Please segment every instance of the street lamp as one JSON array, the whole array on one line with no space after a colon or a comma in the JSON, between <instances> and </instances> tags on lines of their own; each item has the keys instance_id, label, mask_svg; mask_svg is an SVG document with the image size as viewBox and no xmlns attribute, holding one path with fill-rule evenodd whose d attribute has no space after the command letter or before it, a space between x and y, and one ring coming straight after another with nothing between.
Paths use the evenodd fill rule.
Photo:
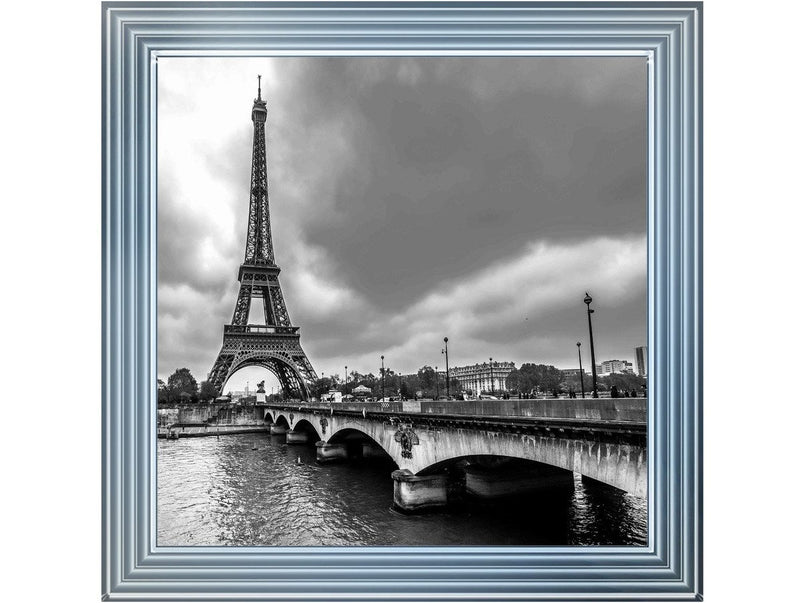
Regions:
<instances>
[{"instance_id":1,"label":"street lamp","mask_svg":"<svg viewBox=\"0 0 804 603\"><path fill-rule=\"evenodd\" d=\"M436 400L438 400L439 396L439 381L438 368L439 367L435 366L435 375L436 395Z\"/></svg>"},{"instance_id":2,"label":"street lamp","mask_svg":"<svg viewBox=\"0 0 804 603\"><path fill-rule=\"evenodd\" d=\"M443 342L444 340L445 346L445 351L444 349L446 364L446 379L447 399L450 400L450 379L449 372L448 349L448 337L444 337Z\"/></svg>"},{"instance_id":3,"label":"street lamp","mask_svg":"<svg viewBox=\"0 0 804 603\"><path fill-rule=\"evenodd\" d=\"M589 331L591 356L592 372L593 381L592 388L592 398L598 398L596 369L593 336L591 317L591 314L595 311L589 307L593 299L586 291L584 302L587 306L587 311Z\"/></svg>"},{"instance_id":4,"label":"street lamp","mask_svg":"<svg viewBox=\"0 0 804 603\"><path fill-rule=\"evenodd\" d=\"M385 378L384 359L384 355L381 355L381 359L382 365L381 369L382 381L382 401L384 401L385 395Z\"/></svg>"},{"instance_id":5,"label":"street lamp","mask_svg":"<svg viewBox=\"0 0 804 603\"><path fill-rule=\"evenodd\" d=\"M580 372L579 371L581 390L582 394L582 398L585 398L584 386L583 377L583 372L580 347L581 347L581 342L577 342L576 345L578 349L579 364L579 368Z\"/></svg>"}]
</instances>

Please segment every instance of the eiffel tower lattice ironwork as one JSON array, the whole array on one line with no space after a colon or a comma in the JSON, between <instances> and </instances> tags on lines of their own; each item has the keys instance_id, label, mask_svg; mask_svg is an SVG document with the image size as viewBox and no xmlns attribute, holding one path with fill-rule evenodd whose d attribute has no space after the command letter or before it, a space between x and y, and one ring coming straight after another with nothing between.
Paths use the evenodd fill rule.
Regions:
<instances>
[{"instance_id":1,"label":"eiffel tower lattice ironwork","mask_svg":"<svg viewBox=\"0 0 804 603\"><path fill-rule=\"evenodd\" d=\"M275 374L280 382L286 397L306 399L310 396L310 387L317 376L300 343L299 328L291 325L278 278L280 269L275 263L270 224L266 156L265 125L267 114L266 102L261 97L261 88L258 84L258 96L252 107L253 135L253 150L251 170L250 198L245 258L239 269L238 278L240 286L231 324L224 325L223 346L207 378L219 393L233 373L246 366L261 366ZM253 298L262 299L264 310L264 324L248 324L251 305Z\"/></svg>"}]
</instances>

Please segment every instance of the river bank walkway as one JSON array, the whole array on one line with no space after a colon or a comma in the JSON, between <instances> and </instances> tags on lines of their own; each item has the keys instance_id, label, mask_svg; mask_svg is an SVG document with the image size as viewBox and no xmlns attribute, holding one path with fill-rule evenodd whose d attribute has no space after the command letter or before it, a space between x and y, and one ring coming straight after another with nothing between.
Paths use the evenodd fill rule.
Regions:
<instances>
[{"instance_id":1,"label":"river bank walkway","mask_svg":"<svg viewBox=\"0 0 804 603\"><path fill-rule=\"evenodd\" d=\"M157 438L168 438L168 434L171 432L180 438L230 435L252 433L267 433L269 429L264 423L255 423L253 424L244 424L220 425L173 427L168 428L164 427L158 427L157 434Z\"/></svg>"}]
</instances>

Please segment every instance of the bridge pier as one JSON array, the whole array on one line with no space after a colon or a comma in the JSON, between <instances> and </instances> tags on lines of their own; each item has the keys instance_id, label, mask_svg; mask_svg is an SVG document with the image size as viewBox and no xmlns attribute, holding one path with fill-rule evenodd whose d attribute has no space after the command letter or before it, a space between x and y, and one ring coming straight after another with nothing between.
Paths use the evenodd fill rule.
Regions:
<instances>
[{"instance_id":1,"label":"bridge pier","mask_svg":"<svg viewBox=\"0 0 804 603\"><path fill-rule=\"evenodd\" d=\"M349 457L348 456L346 445L341 443L335 443L335 444L318 441L316 444L316 455L317 461L323 463L345 460Z\"/></svg>"},{"instance_id":2,"label":"bridge pier","mask_svg":"<svg viewBox=\"0 0 804 603\"><path fill-rule=\"evenodd\" d=\"M394 506L404 512L410 513L445 506L447 502L447 475L439 474L424 476L418 476L407 470L394 470L391 475L394 482Z\"/></svg>"},{"instance_id":3,"label":"bridge pier","mask_svg":"<svg viewBox=\"0 0 804 603\"><path fill-rule=\"evenodd\" d=\"M274 423L270 425L270 435L282 435L286 434L288 430L286 426L280 425Z\"/></svg>"},{"instance_id":4,"label":"bridge pier","mask_svg":"<svg viewBox=\"0 0 804 603\"><path fill-rule=\"evenodd\" d=\"M308 435L303 431L290 430L286 432L286 442L291 445L296 444L306 444L308 441Z\"/></svg>"},{"instance_id":5,"label":"bridge pier","mask_svg":"<svg viewBox=\"0 0 804 603\"><path fill-rule=\"evenodd\" d=\"M572 488L574 483L573 472L566 470L544 466L536 470L529 468L502 468L494 470L482 467L467 467L465 471L465 486L467 494L479 499L497 499L524 493L559 488Z\"/></svg>"}]
</instances>

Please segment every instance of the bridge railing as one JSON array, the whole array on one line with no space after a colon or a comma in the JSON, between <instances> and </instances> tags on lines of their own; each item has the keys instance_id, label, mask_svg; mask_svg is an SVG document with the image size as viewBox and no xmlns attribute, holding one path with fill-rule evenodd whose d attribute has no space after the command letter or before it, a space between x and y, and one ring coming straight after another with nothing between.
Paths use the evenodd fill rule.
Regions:
<instances>
[{"instance_id":1,"label":"bridge railing","mask_svg":"<svg viewBox=\"0 0 804 603\"><path fill-rule=\"evenodd\" d=\"M612 421L645 424L647 417L647 402L645 398L619 398L597 399L582 399L479 400L462 401L442 400L399 401L395 402L350 402L342 403L302 402L270 404L277 407L320 408L355 411L424 414L483 417L510 417L544 419L561 419L599 421Z\"/></svg>"}]
</instances>

